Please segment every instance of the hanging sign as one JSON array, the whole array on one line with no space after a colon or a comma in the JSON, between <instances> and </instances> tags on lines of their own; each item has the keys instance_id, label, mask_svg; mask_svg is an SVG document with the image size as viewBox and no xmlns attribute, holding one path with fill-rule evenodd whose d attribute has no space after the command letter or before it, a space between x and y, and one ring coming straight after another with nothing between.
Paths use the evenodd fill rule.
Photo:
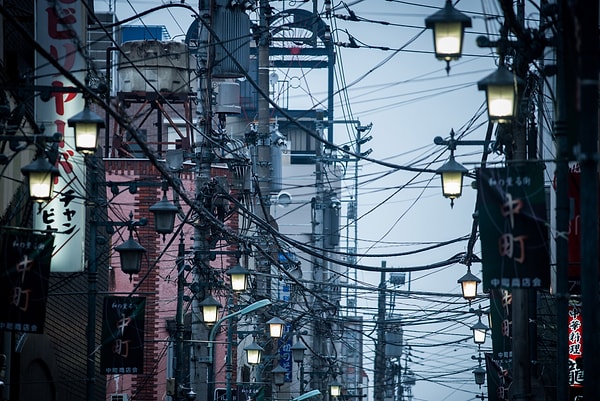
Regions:
<instances>
[{"instance_id":1,"label":"hanging sign","mask_svg":"<svg viewBox=\"0 0 600 401\"><path fill-rule=\"evenodd\" d=\"M102 331L101 361L100 368L104 374L143 374L144 347L143 345L144 337L145 307L145 297L126 297L110 296L104 298L104 311Z\"/></svg>"},{"instance_id":2,"label":"hanging sign","mask_svg":"<svg viewBox=\"0 0 600 401\"><path fill-rule=\"evenodd\" d=\"M45 318L51 255L53 248L53 236L28 233L24 234L12 233L5 233L0 238L0 246L2 257L0 268L0 331L12 331L30 333L43 333Z\"/></svg>"},{"instance_id":3,"label":"hanging sign","mask_svg":"<svg viewBox=\"0 0 600 401\"><path fill-rule=\"evenodd\" d=\"M536 163L500 168L483 168L478 171L478 207L483 265L483 284L484 290L499 288L550 288L549 252L545 190L542 164Z\"/></svg>"},{"instance_id":4,"label":"hanging sign","mask_svg":"<svg viewBox=\"0 0 600 401\"><path fill-rule=\"evenodd\" d=\"M570 399L575 401L581 399L583 386L583 343L582 338L583 334L582 325L582 309L580 303L570 303L568 310L568 364L569 374L568 374L570 390Z\"/></svg>"},{"instance_id":5,"label":"hanging sign","mask_svg":"<svg viewBox=\"0 0 600 401\"><path fill-rule=\"evenodd\" d=\"M512 295L507 289L494 289L489 291L490 303L490 321L492 345L492 352L485 355L487 370L489 401L509 401L508 391L512 381L511 377L512 365Z\"/></svg>"}]
</instances>

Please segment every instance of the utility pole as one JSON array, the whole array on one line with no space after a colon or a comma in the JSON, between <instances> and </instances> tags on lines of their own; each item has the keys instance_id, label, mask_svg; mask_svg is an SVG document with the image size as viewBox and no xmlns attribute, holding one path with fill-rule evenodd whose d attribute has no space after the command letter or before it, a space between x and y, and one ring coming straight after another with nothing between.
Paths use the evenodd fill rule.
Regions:
<instances>
[{"instance_id":1,"label":"utility pole","mask_svg":"<svg viewBox=\"0 0 600 401\"><path fill-rule=\"evenodd\" d=\"M574 85L567 85L567 79L574 79L572 67L572 47L567 48L564 43L573 43L569 38L572 33L570 19L567 19L567 0L559 0L559 10L555 61L557 65L555 114L553 132L556 145L556 231L564 235L556 235L556 264L557 356L557 383L556 400L569 400L568 353L568 335L569 279L568 269L569 261L568 250L569 212L568 186L570 149L568 149L570 128L572 127L569 117L568 105L573 103L566 87L574 87Z\"/></svg>"},{"instance_id":2,"label":"utility pole","mask_svg":"<svg viewBox=\"0 0 600 401\"><path fill-rule=\"evenodd\" d=\"M386 261L382 261L380 278L378 302L377 333L377 341L375 349L374 383L374 401L384 401L385 395L386 358L385 357L385 339L386 331L385 326L386 304L386 275L385 271L386 265Z\"/></svg>"},{"instance_id":3,"label":"utility pole","mask_svg":"<svg viewBox=\"0 0 600 401\"><path fill-rule=\"evenodd\" d=\"M199 118L198 124L201 135L194 142L194 153L196 165L195 190L195 200L202 210L204 191L211 179L211 168L213 159L210 138L213 129L212 116L212 67L214 60L214 39L212 32L215 0L199 0L199 11L201 20L199 24L199 42L206 41L198 44L198 69L201 73L198 90ZM193 288L197 289L191 303L191 338L190 363L190 388L199 394L206 394L208 390L206 367L201 363L203 359L201 344L207 340L208 334L201 319L202 313L199 303L206 297L206 278L210 268L209 252L210 248L208 241L210 230L210 224L207 219L200 218L195 226L194 239L194 261L192 281ZM209 394L206 401L213 401L213 394Z\"/></svg>"},{"instance_id":4,"label":"utility pole","mask_svg":"<svg viewBox=\"0 0 600 401\"><path fill-rule=\"evenodd\" d=\"M599 183L598 172L598 77L599 70L598 53L599 40L597 27L598 23L599 4L596 0L585 4L578 3L571 6L575 13L576 39L577 53L576 66L578 102L575 106L578 112L578 156L581 173L581 251L581 270L583 321L583 338L584 400L597 400L600 396L600 381L596 379L600 373L600 346L597 340L597 336L600 326L599 322L598 271L599 244L598 187Z\"/></svg>"},{"instance_id":5,"label":"utility pole","mask_svg":"<svg viewBox=\"0 0 600 401\"><path fill-rule=\"evenodd\" d=\"M258 82L259 92L257 108L258 115L257 140L252 158L258 183L258 195L255 200L255 211L264 224L271 225L272 218L270 213L272 184L271 131L269 99L264 96L269 96L270 90L269 84L270 68L269 57L270 35L269 20L271 16L271 9L268 0L260 0L259 5L258 71ZM271 263L268 256L272 254L272 243L269 229L259 224L257 228L257 233L260 250L255 256L256 268L259 273L256 278L257 286L257 294L259 298L271 299ZM266 366L259 371L260 376L256 379L270 384L271 371ZM271 398L272 388L271 384L263 387L265 400ZM265 346L265 355L272 355L274 347L273 343L269 342ZM262 313L259 318L264 323L265 317Z\"/></svg>"}]
</instances>

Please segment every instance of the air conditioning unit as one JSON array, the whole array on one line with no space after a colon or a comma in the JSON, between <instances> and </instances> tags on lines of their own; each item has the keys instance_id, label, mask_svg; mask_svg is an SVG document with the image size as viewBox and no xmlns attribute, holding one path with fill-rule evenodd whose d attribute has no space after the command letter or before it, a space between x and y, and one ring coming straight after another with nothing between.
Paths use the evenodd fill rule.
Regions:
<instances>
[{"instance_id":1,"label":"air conditioning unit","mask_svg":"<svg viewBox=\"0 0 600 401\"><path fill-rule=\"evenodd\" d=\"M117 394L111 394L110 397L110 401L128 401L128 395L123 393L119 393Z\"/></svg>"}]
</instances>

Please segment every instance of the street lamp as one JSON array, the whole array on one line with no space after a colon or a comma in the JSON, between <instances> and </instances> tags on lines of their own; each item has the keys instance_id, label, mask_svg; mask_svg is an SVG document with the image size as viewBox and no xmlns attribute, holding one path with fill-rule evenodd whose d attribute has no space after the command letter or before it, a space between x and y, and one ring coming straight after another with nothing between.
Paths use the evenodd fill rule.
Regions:
<instances>
[{"instance_id":1,"label":"street lamp","mask_svg":"<svg viewBox=\"0 0 600 401\"><path fill-rule=\"evenodd\" d=\"M341 391L342 385L338 381L334 379L334 381L330 383L329 388L331 397L337 397L341 395Z\"/></svg>"},{"instance_id":2,"label":"street lamp","mask_svg":"<svg viewBox=\"0 0 600 401\"><path fill-rule=\"evenodd\" d=\"M164 190L162 199L150 207L148 210L154 214L155 230L157 233L162 234L164 239L166 234L169 234L173 232L174 228L175 217L179 210L178 207L168 200Z\"/></svg>"},{"instance_id":3,"label":"street lamp","mask_svg":"<svg viewBox=\"0 0 600 401\"><path fill-rule=\"evenodd\" d=\"M477 294L477 286L481 281L478 277L471 273L470 267L468 267L467 273L456 281L461 285L462 295L466 300L470 301L476 298Z\"/></svg>"},{"instance_id":4,"label":"street lamp","mask_svg":"<svg viewBox=\"0 0 600 401\"><path fill-rule=\"evenodd\" d=\"M244 291L247 286L247 277L250 273L250 271L239 264L237 264L225 273L230 276L230 280L233 291Z\"/></svg>"},{"instance_id":5,"label":"street lamp","mask_svg":"<svg viewBox=\"0 0 600 401\"><path fill-rule=\"evenodd\" d=\"M247 361L250 365L256 365L260 364L261 360L262 353L264 350L262 347L255 342L252 342L252 343L244 348L244 351L246 351Z\"/></svg>"},{"instance_id":6,"label":"street lamp","mask_svg":"<svg viewBox=\"0 0 600 401\"><path fill-rule=\"evenodd\" d=\"M214 344L217 331L221 324L225 321L239 315L244 315L261 308L270 305L272 302L268 299L261 299L237 311L221 317L213 326L209 334L208 343L207 342L208 352L209 370L208 374L209 380L208 393L209 397L206 399L212 399L213 388L214 384ZM230 322L227 333L228 338L227 342L226 365L227 372L226 377L226 401L232 401L231 386L231 374L232 354L231 349L233 341L233 330ZM214 302L220 306L216 300L210 296L207 298L212 298ZM206 323L206 315L204 315L205 321ZM208 300L204 300L201 304ZM216 313L216 305L215 307L215 315Z\"/></svg>"},{"instance_id":7,"label":"street lamp","mask_svg":"<svg viewBox=\"0 0 600 401\"><path fill-rule=\"evenodd\" d=\"M22 174L28 179L29 193L30 199L36 202L46 202L52 199L54 179L59 176L59 172L58 168L50 163L46 158L39 154L38 154L34 161L23 167L21 169Z\"/></svg>"},{"instance_id":8,"label":"street lamp","mask_svg":"<svg viewBox=\"0 0 600 401\"><path fill-rule=\"evenodd\" d=\"M464 34L464 28L472 26L471 18L465 15L454 8L451 0L446 0L445 7L425 19L425 27L433 30L434 48L436 59L447 61L446 70L448 74L450 69L449 64L451 60L456 60L461 57Z\"/></svg>"},{"instance_id":9,"label":"street lamp","mask_svg":"<svg viewBox=\"0 0 600 401\"><path fill-rule=\"evenodd\" d=\"M304 355L305 351L307 348L301 341L297 341L296 343L292 345L291 349L292 353L292 357L293 361L299 364L303 363L304 359Z\"/></svg>"},{"instance_id":10,"label":"street lamp","mask_svg":"<svg viewBox=\"0 0 600 401\"><path fill-rule=\"evenodd\" d=\"M482 366L479 366L473 370L474 377L475 379L475 383L479 385L480 387L485 383L485 379L486 371Z\"/></svg>"},{"instance_id":11,"label":"street lamp","mask_svg":"<svg viewBox=\"0 0 600 401\"><path fill-rule=\"evenodd\" d=\"M292 357L293 361L299 365L300 371L300 392L303 393L304 391L304 355L307 348L299 339L296 343L291 346Z\"/></svg>"},{"instance_id":12,"label":"street lamp","mask_svg":"<svg viewBox=\"0 0 600 401\"><path fill-rule=\"evenodd\" d=\"M142 258L146 251L144 247L134 240L133 235L133 229L129 227L129 238L124 242L113 249L119 253L122 272L130 275L130 282L132 279L132 275L140 273Z\"/></svg>"},{"instance_id":13,"label":"street lamp","mask_svg":"<svg viewBox=\"0 0 600 401\"><path fill-rule=\"evenodd\" d=\"M96 152L97 146L97 142L99 135L99 129L106 127L103 119L95 113L89 109L89 105L86 103L84 110L67 120L68 126L74 128L75 147L78 152L86 154L92 154Z\"/></svg>"},{"instance_id":14,"label":"street lamp","mask_svg":"<svg viewBox=\"0 0 600 401\"><path fill-rule=\"evenodd\" d=\"M215 298L209 295L203 301L198 304L202 307L203 319L206 324L211 324L217 322L218 315L217 313L219 308L223 307Z\"/></svg>"},{"instance_id":15,"label":"street lamp","mask_svg":"<svg viewBox=\"0 0 600 401\"><path fill-rule=\"evenodd\" d=\"M443 197L451 199L451 207L453 207L454 201L462 195L463 177L468 173L467 169L459 163L455 161L453 149L451 151L450 158L446 163L436 170L436 173L441 175Z\"/></svg>"},{"instance_id":16,"label":"street lamp","mask_svg":"<svg viewBox=\"0 0 600 401\"><path fill-rule=\"evenodd\" d=\"M486 91L486 98L489 120L501 123L505 123L514 119L517 113L517 86L522 85L523 80L508 70L508 68L501 62L497 70L478 82L478 89Z\"/></svg>"},{"instance_id":17,"label":"street lamp","mask_svg":"<svg viewBox=\"0 0 600 401\"><path fill-rule=\"evenodd\" d=\"M473 339L475 343L479 345L485 343L486 337L486 335L488 328L485 324L483 324L481 320L481 316L479 313L478 321L476 324L471 327L473 334Z\"/></svg>"},{"instance_id":18,"label":"street lamp","mask_svg":"<svg viewBox=\"0 0 600 401\"><path fill-rule=\"evenodd\" d=\"M283 333L283 329L285 324L285 321L277 317L273 317L273 318L266 322L266 323L269 327L269 329L270 337L275 338L281 338Z\"/></svg>"},{"instance_id":19,"label":"street lamp","mask_svg":"<svg viewBox=\"0 0 600 401\"><path fill-rule=\"evenodd\" d=\"M284 384L285 380L285 375L286 375L288 371L282 366L278 363L277 363L275 368L272 369L271 372L273 376L273 383L279 387Z\"/></svg>"}]
</instances>

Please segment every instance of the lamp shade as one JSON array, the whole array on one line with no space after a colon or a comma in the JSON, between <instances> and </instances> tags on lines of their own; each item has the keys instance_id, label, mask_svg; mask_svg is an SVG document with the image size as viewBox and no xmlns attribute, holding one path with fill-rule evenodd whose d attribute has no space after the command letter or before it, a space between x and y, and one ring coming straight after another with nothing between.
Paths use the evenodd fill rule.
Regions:
<instances>
[{"instance_id":1,"label":"lamp shade","mask_svg":"<svg viewBox=\"0 0 600 401\"><path fill-rule=\"evenodd\" d=\"M155 228L156 232L163 235L172 233L174 228L175 217L179 209L171 202L167 198L166 193L162 199L150 207L149 211L153 213L155 222Z\"/></svg>"},{"instance_id":2,"label":"lamp shade","mask_svg":"<svg viewBox=\"0 0 600 401\"><path fill-rule=\"evenodd\" d=\"M247 277L250 273L250 271L246 269L239 264L237 264L225 273L230 276L230 280L233 291L244 291L247 286Z\"/></svg>"},{"instance_id":3,"label":"lamp shade","mask_svg":"<svg viewBox=\"0 0 600 401\"><path fill-rule=\"evenodd\" d=\"M510 121L517 116L517 86L521 85L523 81L505 67L502 63L496 71L486 77L478 82L478 89L486 91L486 100L488 112L488 116L490 120L502 123Z\"/></svg>"},{"instance_id":4,"label":"lamp shade","mask_svg":"<svg viewBox=\"0 0 600 401\"><path fill-rule=\"evenodd\" d=\"M268 324L269 328L270 337L274 338L278 338L282 337L283 333L283 330L285 323L283 320L277 317L273 317L273 318L266 322Z\"/></svg>"},{"instance_id":5,"label":"lamp shade","mask_svg":"<svg viewBox=\"0 0 600 401\"><path fill-rule=\"evenodd\" d=\"M97 147L98 133L100 128L104 128L105 124L103 119L95 113L86 105L82 111L74 116L67 120L68 126L74 128L75 147L77 151L86 154L92 154L96 152Z\"/></svg>"},{"instance_id":6,"label":"lamp shade","mask_svg":"<svg viewBox=\"0 0 600 401\"><path fill-rule=\"evenodd\" d=\"M478 321L472 328L471 327L473 334L473 339L476 345L477 344L481 344L485 343L486 337L486 335L488 328L485 324L482 323L480 317Z\"/></svg>"},{"instance_id":7,"label":"lamp shade","mask_svg":"<svg viewBox=\"0 0 600 401\"><path fill-rule=\"evenodd\" d=\"M451 154L449 160L435 171L440 174L442 182L442 188L443 196L452 200L458 198L462 195L463 177L467 174L468 170L459 163L455 161L453 154Z\"/></svg>"},{"instance_id":8,"label":"lamp shade","mask_svg":"<svg viewBox=\"0 0 600 401\"><path fill-rule=\"evenodd\" d=\"M334 380L329 386L330 391L330 395L333 397L337 397L341 395L341 389L342 387L340 383L336 380Z\"/></svg>"},{"instance_id":9,"label":"lamp shade","mask_svg":"<svg viewBox=\"0 0 600 401\"><path fill-rule=\"evenodd\" d=\"M466 274L456 281L461 285L462 295L466 300L471 300L477 298L477 286L481 281L478 277L471 273L470 268Z\"/></svg>"},{"instance_id":10,"label":"lamp shade","mask_svg":"<svg viewBox=\"0 0 600 401\"><path fill-rule=\"evenodd\" d=\"M247 362L252 365L256 365L260 363L261 361L262 352L265 350L260 346L254 342L244 348L245 352L246 350Z\"/></svg>"},{"instance_id":11,"label":"lamp shade","mask_svg":"<svg viewBox=\"0 0 600 401\"><path fill-rule=\"evenodd\" d=\"M447 61L455 60L461 57L464 34L464 28L472 26L471 19L453 7L451 0L447 0L443 9L442 9L425 19L425 27L433 30L434 48L436 58Z\"/></svg>"},{"instance_id":12,"label":"lamp shade","mask_svg":"<svg viewBox=\"0 0 600 401\"><path fill-rule=\"evenodd\" d=\"M39 157L27 165L21 168L22 174L27 177L28 182L30 199L36 202L47 202L52 198L53 190L54 178L59 175L59 170L44 157Z\"/></svg>"},{"instance_id":13,"label":"lamp shade","mask_svg":"<svg viewBox=\"0 0 600 401\"><path fill-rule=\"evenodd\" d=\"M129 274L131 280L131 275L139 273L141 269L141 261L146 249L136 241L130 233L129 239L114 248L120 254L121 268L124 273Z\"/></svg>"},{"instance_id":14,"label":"lamp shade","mask_svg":"<svg viewBox=\"0 0 600 401\"><path fill-rule=\"evenodd\" d=\"M207 324L211 324L217 322L218 312L218 308L223 306L215 299L209 295L203 301L198 304L201 306L203 315L204 322Z\"/></svg>"},{"instance_id":15,"label":"lamp shade","mask_svg":"<svg viewBox=\"0 0 600 401\"><path fill-rule=\"evenodd\" d=\"M304 354L307 348L301 341L297 341L296 343L292 345L291 349L292 353L292 358L294 362L298 363L302 363L304 359Z\"/></svg>"}]
</instances>

